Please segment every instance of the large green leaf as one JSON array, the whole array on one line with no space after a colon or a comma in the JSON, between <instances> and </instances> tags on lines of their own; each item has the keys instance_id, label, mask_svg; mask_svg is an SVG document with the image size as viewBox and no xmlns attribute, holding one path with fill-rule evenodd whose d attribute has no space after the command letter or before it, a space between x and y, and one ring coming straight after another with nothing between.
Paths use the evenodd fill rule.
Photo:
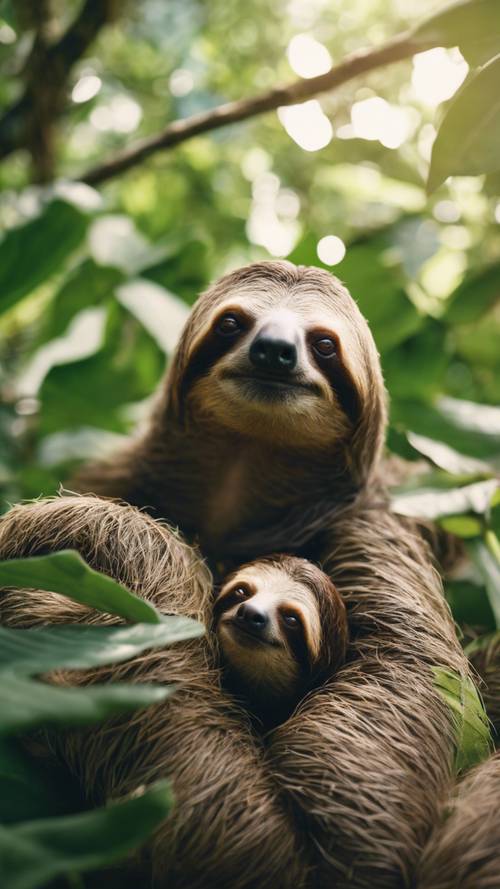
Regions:
<instances>
[{"instance_id":1,"label":"large green leaf","mask_svg":"<svg viewBox=\"0 0 500 889\"><path fill-rule=\"evenodd\" d=\"M8 231L0 245L0 312L5 311L43 282L54 272L59 271L64 260L80 243L85 233L89 218L71 203L57 199L48 204L37 217L22 225Z\"/></svg>"},{"instance_id":2,"label":"large green leaf","mask_svg":"<svg viewBox=\"0 0 500 889\"><path fill-rule=\"evenodd\" d=\"M63 334L71 321L79 312L92 306L99 305L112 294L115 287L124 280L124 273L116 267L100 266L91 259L85 259L76 268L71 271L51 301L43 320L42 326L37 339L37 343L42 343Z\"/></svg>"},{"instance_id":3,"label":"large green leaf","mask_svg":"<svg viewBox=\"0 0 500 889\"><path fill-rule=\"evenodd\" d=\"M118 860L143 843L169 813L172 806L172 796L167 782L161 781L135 798L117 802L92 812L57 818L34 821L8 828L0 827L0 881L3 889L38 889L57 876L95 868Z\"/></svg>"},{"instance_id":4,"label":"large green leaf","mask_svg":"<svg viewBox=\"0 0 500 889\"><path fill-rule=\"evenodd\" d=\"M460 0L438 11L419 24L412 32L411 39L425 48L429 45L459 46L466 59L474 65L482 63L500 51L500 5L497 0Z\"/></svg>"},{"instance_id":5,"label":"large green leaf","mask_svg":"<svg viewBox=\"0 0 500 889\"><path fill-rule=\"evenodd\" d=\"M7 672L1 674L0 693L0 735L8 735L21 732L35 726L46 725L66 726L71 725L82 725L101 721L119 714L161 702L173 691L173 687L148 684L136 684L118 683L75 688L57 687L37 681L16 676Z\"/></svg>"},{"instance_id":6,"label":"large green leaf","mask_svg":"<svg viewBox=\"0 0 500 889\"><path fill-rule=\"evenodd\" d=\"M163 616L161 624L137 624L131 627L127 626L110 627L81 625L75 626L66 625L25 629L15 629L0 627L0 671L10 671L20 675L30 675L44 673L56 668L82 669L124 661L136 656L146 649L154 647L161 647L202 635L204 631L203 625L188 617L176 616Z\"/></svg>"},{"instance_id":7,"label":"large green leaf","mask_svg":"<svg viewBox=\"0 0 500 889\"><path fill-rule=\"evenodd\" d=\"M65 595L89 607L119 615L129 621L156 624L161 622L161 616L152 605L132 593L110 577L92 569L76 551L64 550L46 555L0 562L0 586L40 589Z\"/></svg>"},{"instance_id":8,"label":"large green leaf","mask_svg":"<svg viewBox=\"0 0 500 889\"><path fill-rule=\"evenodd\" d=\"M471 541L468 545L468 550L481 575L487 591L491 607L495 616L497 630L500 629L500 545L494 531L490 530L486 532L485 540L477 540Z\"/></svg>"},{"instance_id":9,"label":"large green leaf","mask_svg":"<svg viewBox=\"0 0 500 889\"><path fill-rule=\"evenodd\" d=\"M73 783L71 776L48 757L42 762L28 755L16 738L0 738L0 824L6 825L20 821L75 812L82 808L81 796L76 781Z\"/></svg>"},{"instance_id":10,"label":"large green leaf","mask_svg":"<svg viewBox=\"0 0 500 889\"><path fill-rule=\"evenodd\" d=\"M384 376L391 397L418 398L430 398L438 392L449 360L448 351L446 347L446 330L442 324L432 319L426 319L423 326L416 334L385 353L383 362Z\"/></svg>"},{"instance_id":11,"label":"large green leaf","mask_svg":"<svg viewBox=\"0 0 500 889\"><path fill-rule=\"evenodd\" d=\"M151 266L144 268L140 273L142 277L149 279L180 296L189 304L193 304L201 290L206 286L210 278L207 249L206 245L200 241L188 241L182 247L167 249L165 257Z\"/></svg>"},{"instance_id":12,"label":"large green leaf","mask_svg":"<svg viewBox=\"0 0 500 889\"><path fill-rule=\"evenodd\" d=\"M464 771L484 760L492 750L492 744L489 723L480 698L472 680L468 677L461 677L453 672L440 667L433 667L435 685L451 709L456 726L456 744L455 767L457 773Z\"/></svg>"},{"instance_id":13,"label":"large green leaf","mask_svg":"<svg viewBox=\"0 0 500 889\"><path fill-rule=\"evenodd\" d=\"M496 303L500 301L500 262L491 265L477 272L467 275L459 286L449 298L444 318L447 323L452 325L473 323L480 318Z\"/></svg>"},{"instance_id":14,"label":"large green leaf","mask_svg":"<svg viewBox=\"0 0 500 889\"><path fill-rule=\"evenodd\" d=\"M84 359L54 366L45 378L39 393L42 407L40 417L40 433L43 435L72 427L90 426L121 432L127 430L128 425L122 414L123 406L143 399L153 392L164 370L165 357L163 352L139 322L121 305L112 304L110 308L103 347L96 353Z\"/></svg>"},{"instance_id":15,"label":"large green leaf","mask_svg":"<svg viewBox=\"0 0 500 889\"><path fill-rule=\"evenodd\" d=\"M394 495L391 501L393 511L406 516L421 518L436 519L442 516L458 515L463 513L472 512L482 515L487 512L491 505L493 496L498 489L498 482L493 478L462 487L458 487L447 490L443 490L423 487L413 491Z\"/></svg>"},{"instance_id":16,"label":"large green leaf","mask_svg":"<svg viewBox=\"0 0 500 889\"><path fill-rule=\"evenodd\" d=\"M471 582L454 580L445 582L445 594L453 615L455 622L461 626L465 625L482 628L486 630L495 630L496 622L487 593L484 587Z\"/></svg>"},{"instance_id":17,"label":"large green leaf","mask_svg":"<svg viewBox=\"0 0 500 889\"><path fill-rule=\"evenodd\" d=\"M449 398L442 398L433 405L414 400L393 399L391 406L391 416L393 425L401 431L410 431L447 444L461 453L484 459L492 458L500 452L500 410L491 406Z\"/></svg>"},{"instance_id":18,"label":"large green leaf","mask_svg":"<svg viewBox=\"0 0 500 889\"><path fill-rule=\"evenodd\" d=\"M430 194L449 176L458 175L475 175L500 170L500 91L498 87L500 80L500 55L497 55L474 75L467 80L446 111L433 146L427 187Z\"/></svg>"}]
</instances>

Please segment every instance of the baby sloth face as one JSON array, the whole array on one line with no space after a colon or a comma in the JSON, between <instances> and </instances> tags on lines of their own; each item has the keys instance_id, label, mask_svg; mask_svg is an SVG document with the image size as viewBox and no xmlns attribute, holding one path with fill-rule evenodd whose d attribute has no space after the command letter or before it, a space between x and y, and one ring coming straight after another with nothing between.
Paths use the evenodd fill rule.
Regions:
<instances>
[{"instance_id":1,"label":"baby sloth face","mask_svg":"<svg viewBox=\"0 0 500 889\"><path fill-rule=\"evenodd\" d=\"M215 627L231 683L260 709L292 709L308 689L330 675L344 662L347 643L347 619L343 601L329 578L318 568L304 559L278 555L247 564L233 573L223 586L217 598L214 609Z\"/></svg>"}]
</instances>

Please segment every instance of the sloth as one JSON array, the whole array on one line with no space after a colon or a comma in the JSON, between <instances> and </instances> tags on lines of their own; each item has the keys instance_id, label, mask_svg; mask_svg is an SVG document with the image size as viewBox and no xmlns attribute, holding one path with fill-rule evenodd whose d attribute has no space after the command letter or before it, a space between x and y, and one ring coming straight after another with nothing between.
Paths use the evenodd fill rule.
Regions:
<instances>
[{"instance_id":1,"label":"sloth","mask_svg":"<svg viewBox=\"0 0 500 889\"><path fill-rule=\"evenodd\" d=\"M500 884L500 821L499 817L500 783L500 753L497 752L475 768L461 782L451 800L443 806L442 821L432 834L422 856L416 886L420 889L496 889Z\"/></svg>"},{"instance_id":2,"label":"sloth","mask_svg":"<svg viewBox=\"0 0 500 889\"><path fill-rule=\"evenodd\" d=\"M327 272L280 262L254 264L224 277L199 299L189 319L146 432L110 460L83 470L72 485L81 492L115 497L142 508L180 528L187 539L197 542L212 563L232 561L233 566L273 552L301 552L323 528L328 527L340 506L353 501L361 488L369 483L381 451L384 429L385 395L376 348L365 320L345 288Z\"/></svg>"},{"instance_id":3,"label":"sloth","mask_svg":"<svg viewBox=\"0 0 500 889\"><path fill-rule=\"evenodd\" d=\"M343 601L328 576L317 567L306 560L280 554L239 567L223 584L214 603L214 627L226 664L226 675L230 689L248 701L253 712L257 714L265 725L277 724L289 715L305 693L335 673L345 661L348 633L346 611Z\"/></svg>"},{"instance_id":4,"label":"sloth","mask_svg":"<svg viewBox=\"0 0 500 889\"><path fill-rule=\"evenodd\" d=\"M74 486L85 495L17 506L0 521L0 558L74 546L93 564L155 601L167 612L192 614L205 608L211 582L199 579L193 592L193 567L185 569L186 552L201 553L219 580L239 565L279 551L321 564L348 609L349 639L345 662L302 699L292 714L263 737L255 732L250 716L222 686L217 654L205 639L108 669L100 677L179 682L180 690L167 705L61 742L60 759L72 768L87 795L103 800L128 792L161 775L171 776L178 804L175 812L148 846L154 886L199 889L313 889L398 889L411 886L415 867L452 782L457 727L449 707L435 688L432 667L439 666L465 676L469 672L428 546L412 524L390 513L381 458L385 429L385 395L378 355L369 328L347 290L328 272L280 261L251 265L223 277L199 298L186 324L146 430L110 460L84 469ZM12 625L76 619L62 598L27 590L0 595L0 619ZM160 596L156 568L160 557L168 575Z\"/></svg>"}]
</instances>

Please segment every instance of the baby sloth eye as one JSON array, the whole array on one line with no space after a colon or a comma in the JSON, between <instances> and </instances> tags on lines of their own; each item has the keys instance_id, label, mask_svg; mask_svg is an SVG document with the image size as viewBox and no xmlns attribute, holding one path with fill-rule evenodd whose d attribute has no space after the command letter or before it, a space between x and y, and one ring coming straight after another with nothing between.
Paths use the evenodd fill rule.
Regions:
<instances>
[{"instance_id":1,"label":"baby sloth eye","mask_svg":"<svg viewBox=\"0 0 500 889\"><path fill-rule=\"evenodd\" d=\"M287 627L294 630L300 629L300 621L295 615L290 613L290 614L283 614L283 620Z\"/></svg>"},{"instance_id":2,"label":"baby sloth eye","mask_svg":"<svg viewBox=\"0 0 500 889\"><path fill-rule=\"evenodd\" d=\"M336 351L336 345L335 341L331 338L327 337L323 337L315 342L313 346L314 350L322 357L330 357L334 355Z\"/></svg>"},{"instance_id":3,"label":"baby sloth eye","mask_svg":"<svg viewBox=\"0 0 500 889\"><path fill-rule=\"evenodd\" d=\"M225 336L230 336L236 334L242 329L238 320L235 316L231 314L227 314L220 319L217 324L217 331L221 334Z\"/></svg>"}]
</instances>

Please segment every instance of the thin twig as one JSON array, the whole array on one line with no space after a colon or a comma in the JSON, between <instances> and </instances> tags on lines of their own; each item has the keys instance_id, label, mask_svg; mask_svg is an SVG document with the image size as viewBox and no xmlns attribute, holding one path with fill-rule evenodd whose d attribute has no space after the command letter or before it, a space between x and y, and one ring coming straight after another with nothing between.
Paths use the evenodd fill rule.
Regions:
<instances>
[{"instance_id":1,"label":"thin twig","mask_svg":"<svg viewBox=\"0 0 500 889\"><path fill-rule=\"evenodd\" d=\"M275 88L261 95L227 103L187 118L174 121L158 134L136 142L107 161L84 172L78 179L89 184L97 185L136 165L159 150L167 150L198 135L224 126L251 118L279 107L296 103L339 87L362 73L405 59L429 47L421 44L416 45L408 34L401 34L375 50L363 50L352 55L326 73L309 79L300 79L290 84Z\"/></svg>"}]
</instances>

